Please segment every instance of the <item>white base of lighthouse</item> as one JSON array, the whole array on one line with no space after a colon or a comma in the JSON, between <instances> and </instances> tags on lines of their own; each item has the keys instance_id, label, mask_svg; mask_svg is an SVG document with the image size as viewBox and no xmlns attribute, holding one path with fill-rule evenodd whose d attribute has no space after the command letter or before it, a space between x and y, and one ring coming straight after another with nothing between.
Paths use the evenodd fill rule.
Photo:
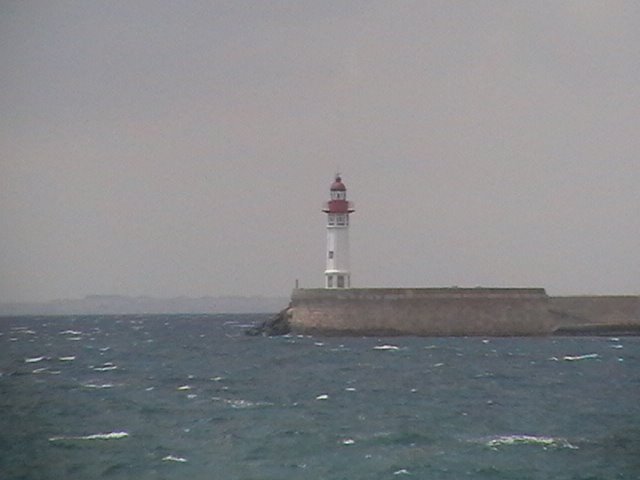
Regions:
<instances>
[{"instance_id":1,"label":"white base of lighthouse","mask_svg":"<svg viewBox=\"0 0 640 480\"><path fill-rule=\"evenodd\" d=\"M325 271L325 288L331 289L332 288L350 288L350 273L346 271Z\"/></svg>"},{"instance_id":2,"label":"white base of lighthouse","mask_svg":"<svg viewBox=\"0 0 640 480\"><path fill-rule=\"evenodd\" d=\"M348 225L342 226L327 226L327 260L325 274L325 288L350 288L350 279L349 260L348 256L349 250Z\"/></svg>"}]
</instances>

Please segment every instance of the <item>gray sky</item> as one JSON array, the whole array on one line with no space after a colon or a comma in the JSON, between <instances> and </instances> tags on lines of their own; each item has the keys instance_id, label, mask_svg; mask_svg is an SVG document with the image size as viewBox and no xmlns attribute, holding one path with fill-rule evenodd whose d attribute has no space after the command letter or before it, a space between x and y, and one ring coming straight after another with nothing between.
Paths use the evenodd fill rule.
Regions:
<instances>
[{"instance_id":1,"label":"gray sky","mask_svg":"<svg viewBox=\"0 0 640 480\"><path fill-rule=\"evenodd\" d=\"M639 293L640 259L640 3L611 1L387 1L177 2L170 0L119 2L50 1L0 2L0 301L32 301L99 293L164 296L241 294L287 295L297 277L305 287L322 286L325 250L325 218L319 209L338 166L357 209L350 228L353 286L543 286L551 293Z\"/></svg>"}]
</instances>

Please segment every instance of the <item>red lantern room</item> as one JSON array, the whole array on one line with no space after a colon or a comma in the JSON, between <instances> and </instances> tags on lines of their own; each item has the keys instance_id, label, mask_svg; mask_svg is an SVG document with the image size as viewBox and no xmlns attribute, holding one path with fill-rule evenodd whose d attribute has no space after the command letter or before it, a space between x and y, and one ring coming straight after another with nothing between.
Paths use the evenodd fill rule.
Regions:
<instances>
[{"instance_id":1,"label":"red lantern room","mask_svg":"<svg viewBox=\"0 0 640 480\"><path fill-rule=\"evenodd\" d=\"M344 214L351 213L355 211L352 203L346 200L346 188L340 176L336 175L335 179L330 188L330 200L324 204L323 210L325 213Z\"/></svg>"}]
</instances>

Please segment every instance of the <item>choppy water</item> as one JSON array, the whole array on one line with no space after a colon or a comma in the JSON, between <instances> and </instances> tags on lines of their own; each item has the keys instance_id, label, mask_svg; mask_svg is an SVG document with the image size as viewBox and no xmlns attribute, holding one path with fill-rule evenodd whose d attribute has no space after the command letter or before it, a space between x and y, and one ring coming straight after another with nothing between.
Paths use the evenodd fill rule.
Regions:
<instances>
[{"instance_id":1,"label":"choppy water","mask_svg":"<svg viewBox=\"0 0 640 480\"><path fill-rule=\"evenodd\" d=\"M640 479L640 338L546 338L542 339L246 337L241 326L264 319L262 316L206 316L34 317L0 319L0 478L5 479L339 479Z\"/></svg>"}]
</instances>

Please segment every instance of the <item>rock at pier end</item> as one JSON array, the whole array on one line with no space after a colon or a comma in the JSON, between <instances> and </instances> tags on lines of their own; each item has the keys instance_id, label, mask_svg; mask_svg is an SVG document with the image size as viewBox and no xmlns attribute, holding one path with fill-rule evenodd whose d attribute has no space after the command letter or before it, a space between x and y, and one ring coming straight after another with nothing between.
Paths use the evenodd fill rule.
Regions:
<instances>
[{"instance_id":1,"label":"rock at pier end","mask_svg":"<svg viewBox=\"0 0 640 480\"><path fill-rule=\"evenodd\" d=\"M290 333L291 329L289 320L291 316L290 305L275 315L266 320L261 324L245 331L246 334L252 336L272 336L285 335Z\"/></svg>"}]
</instances>

